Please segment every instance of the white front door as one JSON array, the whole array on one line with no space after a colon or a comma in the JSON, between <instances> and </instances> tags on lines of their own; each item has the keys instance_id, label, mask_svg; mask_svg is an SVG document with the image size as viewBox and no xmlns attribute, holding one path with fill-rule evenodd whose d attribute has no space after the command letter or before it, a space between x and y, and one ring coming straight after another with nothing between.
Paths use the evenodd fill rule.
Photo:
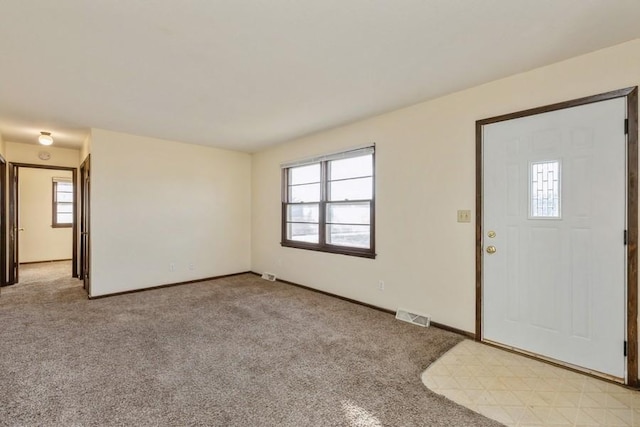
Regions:
<instances>
[{"instance_id":1,"label":"white front door","mask_svg":"<svg viewBox=\"0 0 640 427\"><path fill-rule=\"evenodd\" d=\"M483 126L483 214L482 218L483 332L484 339L620 378L625 377L625 360L623 349L626 333L625 294L626 250L624 243L626 196L626 137L624 129L627 101L623 98L608 100L490 124Z\"/></svg>"}]
</instances>

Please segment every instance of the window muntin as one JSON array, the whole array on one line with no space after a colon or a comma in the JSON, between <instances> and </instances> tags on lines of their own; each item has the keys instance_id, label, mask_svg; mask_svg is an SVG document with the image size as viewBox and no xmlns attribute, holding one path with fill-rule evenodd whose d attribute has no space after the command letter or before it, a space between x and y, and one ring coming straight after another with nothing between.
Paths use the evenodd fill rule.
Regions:
<instances>
[{"instance_id":1,"label":"window muntin","mask_svg":"<svg viewBox=\"0 0 640 427\"><path fill-rule=\"evenodd\" d=\"M289 240L293 241L313 243L319 243L319 225L311 223L287 223L287 233Z\"/></svg>"},{"instance_id":2,"label":"window muntin","mask_svg":"<svg viewBox=\"0 0 640 427\"><path fill-rule=\"evenodd\" d=\"M71 179L63 178L53 178L53 185L52 222L52 228L72 227L74 215L73 208L73 202L74 198L73 191L73 184Z\"/></svg>"},{"instance_id":3,"label":"window muntin","mask_svg":"<svg viewBox=\"0 0 640 427\"><path fill-rule=\"evenodd\" d=\"M284 180L283 201L283 230L282 245L287 246L375 258L373 233L374 201L374 155L372 147L363 152L359 150L318 159L315 163L285 167L283 175Z\"/></svg>"},{"instance_id":4,"label":"window muntin","mask_svg":"<svg viewBox=\"0 0 640 427\"><path fill-rule=\"evenodd\" d=\"M561 218L561 165L559 160L539 162L532 162L530 165L530 195L529 199L530 203L530 208L529 217L537 219L557 219Z\"/></svg>"}]
</instances>

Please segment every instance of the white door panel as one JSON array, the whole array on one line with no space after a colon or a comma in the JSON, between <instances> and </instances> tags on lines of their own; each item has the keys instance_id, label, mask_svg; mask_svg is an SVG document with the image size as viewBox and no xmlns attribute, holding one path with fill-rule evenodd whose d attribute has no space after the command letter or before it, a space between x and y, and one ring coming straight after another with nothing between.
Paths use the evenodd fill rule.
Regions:
<instances>
[{"instance_id":1,"label":"white door panel","mask_svg":"<svg viewBox=\"0 0 640 427\"><path fill-rule=\"evenodd\" d=\"M625 300L625 248L624 244L626 188L624 119L626 115L626 99L619 98L491 124L483 126L483 247L496 246L495 254L483 253L483 338L617 377L624 378ZM495 238L488 238L488 231L495 231Z\"/></svg>"}]
</instances>

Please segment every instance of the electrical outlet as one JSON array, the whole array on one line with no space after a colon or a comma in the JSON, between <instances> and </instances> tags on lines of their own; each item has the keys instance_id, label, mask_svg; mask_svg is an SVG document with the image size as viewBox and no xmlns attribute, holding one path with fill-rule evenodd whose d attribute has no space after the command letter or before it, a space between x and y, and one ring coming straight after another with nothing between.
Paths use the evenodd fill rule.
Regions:
<instances>
[{"instance_id":1,"label":"electrical outlet","mask_svg":"<svg viewBox=\"0 0 640 427\"><path fill-rule=\"evenodd\" d=\"M457 222L462 223L467 223L471 222L471 211L469 210L458 210L457 213Z\"/></svg>"},{"instance_id":2,"label":"electrical outlet","mask_svg":"<svg viewBox=\"0 0 640 427\"><path fill-rule=\"evenodd\" d=\"M380 291L384 291L385 285L384 281L383 280L379 280L378 286L378 290Z\"/></svg>"},{"instance_id":3,"label":"electrical outlet","mask_svg":"<svg viewBox=\"0 0 640 427\"><path fill-rule=\"evenodd\" d=\"M174 272L175 270L175 263L170 263L169 266L169 270L170 272Z\"/></svg>"}]
</instances>

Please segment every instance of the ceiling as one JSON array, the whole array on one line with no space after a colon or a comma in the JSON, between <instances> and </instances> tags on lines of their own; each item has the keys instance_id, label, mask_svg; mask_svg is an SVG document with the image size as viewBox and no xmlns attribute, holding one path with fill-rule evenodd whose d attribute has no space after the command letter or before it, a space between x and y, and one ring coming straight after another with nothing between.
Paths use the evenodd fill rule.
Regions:
<instances>
[{"instance_id":1,"label":"ceiling","mask_svg":"<svg viewBox=\"0 0 640 427\"><path fill-rule=\"evenodd\" d=\"M258 151L270 145L357 120L640 37L640 0L283 0L126 0L3 0L0 9L0 132L7 141L34 143L40 130L51 131L58 146L79 147L91 127L250 152Z\"/></svg>"}]
</instances>

